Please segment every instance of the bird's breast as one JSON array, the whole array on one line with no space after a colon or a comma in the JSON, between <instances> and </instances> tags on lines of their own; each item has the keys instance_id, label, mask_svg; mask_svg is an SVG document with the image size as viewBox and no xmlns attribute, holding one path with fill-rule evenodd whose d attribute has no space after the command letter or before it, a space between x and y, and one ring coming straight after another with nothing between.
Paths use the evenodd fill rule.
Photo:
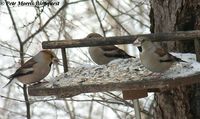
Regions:
<instances>
[{"instance_id":1,"label":"bird's breast","mask_svg":"<svg viewBox=\"0 0 200 119\"><path fill-rule=\"evenodd\" d=\"M89 50L88 50L91 57L94 62L99 65L107 64L115 58L107 57L104 55L104 52L101 48L97 47L90 47Z\"/></svg>"},{"instance_id":2,"label":"bird's breast","mask_svg":"<svg viewBox=\"0 0 200 119\"><path fill-rule=\"evenodd\" d=\"M171 67L172 63L170 62L160 62L160 57L157 55L153 53L149 52L142 52L140 55L141 63L149 70L153 72L157 72L159 73L163 72L167 70Z\"/></svg>"},{"instance_id":3,"label":"bird's breast","mask_svg":"<svg viewBox=\"0 0 200 119\"><path fill-rule=\"evenodd\" d=\"M33 83L38 82L44 78L49 74L51 67L50 69L49 65L36 64L35 66L34 64L33 70L34 68L34 72L30 74L19 77L17 79L24 84L29 84Z\"/></svg>"}]
</instances>

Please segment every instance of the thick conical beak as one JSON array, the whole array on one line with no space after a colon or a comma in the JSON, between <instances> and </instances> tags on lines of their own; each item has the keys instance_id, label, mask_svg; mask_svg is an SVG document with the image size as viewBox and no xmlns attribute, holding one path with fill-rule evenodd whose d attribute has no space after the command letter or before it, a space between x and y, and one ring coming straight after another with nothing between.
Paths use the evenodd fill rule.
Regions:
<instances>
[{"instance_id":1,"label":"thick conical beak","mask_svg":"<svg viewBox=\"0 0 200 119\"><path fill-rule=\"evenodd\" d=\"M139 38L137 38L133 43L133 45L137 47L141 46L141 42Z\"/></svg>"},{"instance_id":2,"label":"thick conical beak","mask_svg":"<svg viewBox=\"0 0 200 119\"><path fill-rule=\"evenodd\" d=\"M138 37L133 43L133 45L137 47L140 53L141 51L142 53L142 47L141 47L143 40L143 38L142 37Z\"/></svg>"},{"instance_id":3,"label":"thick conical beak","mask_svg":"<svg viewBox=\"0 0 200 119\"><path fill-rule=\"evenodd\" d=\"M57 64L57 66L60 62L60 60L56 57L55 56L52 60L53 64Z\"/></svg>"}]
</instances>

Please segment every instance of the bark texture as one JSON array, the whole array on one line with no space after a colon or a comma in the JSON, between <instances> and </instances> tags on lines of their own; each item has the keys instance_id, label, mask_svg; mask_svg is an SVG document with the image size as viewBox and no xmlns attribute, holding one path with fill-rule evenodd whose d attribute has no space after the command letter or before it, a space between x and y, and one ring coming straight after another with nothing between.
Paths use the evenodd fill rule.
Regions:
<instances>
[{"instance_id":1,"label":"bark texture","mask_svg":"<svg viewBox=\"0 0 200 119\"><path fill-rule=\"evenodd\" d=\"M197 29L200 29L200 1L198 0L152 0L151 2L150 0L151 6L150 17L151 25L151 29L150 29L152 33L161 32L185 31ZM155 96L156 102L157 103L154 114L156 119L200 119L200 84L196 84L188 87L181 86L183 87L178 87L172 90L166 91L161 93L157 93ZM179 41L175 42L163 42L162 45L166 48L171 51L191 52L195 52L194 41Z\"/></svg>"}]
</instances>

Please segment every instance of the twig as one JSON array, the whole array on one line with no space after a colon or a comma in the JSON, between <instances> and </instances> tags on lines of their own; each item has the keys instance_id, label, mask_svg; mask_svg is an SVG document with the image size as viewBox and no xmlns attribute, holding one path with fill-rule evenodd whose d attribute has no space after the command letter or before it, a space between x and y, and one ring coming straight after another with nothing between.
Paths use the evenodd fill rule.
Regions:
<instances>
[{"instance_id":1,"label":"twig","mask_svg":"<svg viewBox=\"0 0 200 119\"><path fill-rule=\"evenodd\" d=\"M102 23L97 11L94 1L95 0L91 0L92 2L92 4L94 8L94 10L98 20L103 33L104 38L106 34Z\"/></svg>"},{"instance_id":2,"label":"twig","mask_svg":"<svg viewBox=\"0 0 200 119\"><path fill-rule=\"evenodd\" d=\"M10 113L12 113L16 115L19 115L25 117L27 116L22 114L21 113L12 111L8 109L0 107L0 110L7 111Z\"/></svg>"},{"instance_id":3,"label":"twig","mask_svg":"<svg viewBox=\"0 0 200 119\"><path fill-rule=\"evenodd\" d=\"M21 64L25 63L24 62L24 56L23 51L24 51L23 47L23 43L20 37L17 29L16 24L13 17L12 13L9 6L8 5L8 4L6 4L8 10L9 12L9 14L11 18L14 28L16 34L19 42L20 48L20 52ZM32 118L30 116L30 104L28 98L27 90L26 85L23 86L24 98L26 102L24 103L26 103L27 115L26 114L27 118L28 119ZM4 1L7 3L7 1L7 0Z\"/></svg>"},{"instance_id":4,"label":"twig","mask_svg":"<svg viewBox=\"0 0 200 119\"><path fill-rule=\"evenodd\" d=\"M58 15L60 11L64 9L68 4L67 2L66 4L65 4L52 16L48 19L44 25L40 27L37 31L27 38L25 38L27 39L23 41L23 44L27 44L25 43L27 42L41 31L50 23L50 21Z\"/></svg>"},{"instance_id":5,"label":"twig","mask_svg":"<svg viewBox=\"0 0 200 119\"><path fill-rule=\"evenodd\" d=\"M18 30L15 22L11 11L9 6L7 5L9 4L6 4L10 17L12 21L12 23L14 27L15 32L17 36L19 42L21 45L22 41L21 38L20 38ZM4 1L7 3L7 0Z\"/></svg>"},{"instance_id":6,"label":"twig","mask_svg":"<svg viewBox=\"0 0 200 119\"><path fill-rule=\"evenodd\" d=\"M69 3L66 3L52 16L48 19L44 25L39 28L36 32L31 35L23 41L23 44L25 44L32 38L45 28L50 22L50 21L56 17L60 12L62 10L67 6L70 4L75 4L80 2L89 1L87 0L82 0L73 2Z\"/></svg>"},{"instance_id":7,"label":"twig","mask_svg":"<svg viewBox=\"0 0 200 119\"><path fill-rule=\"evenodd\" d=\"M26 102L26 101L13 98L8 97L1 95L0 96L2 98L7 99L19 102Z\"/></svg>"},{"instance_id":8,"label":"twig","mask_svg":"<svg viewBox=\"0 0 200 119\"><path fill-rule=\"evenodd\" d=\"M147 28L149 28L151 27L147 25L140 20L135 18L134 16L133 18L133 15L128 14L127 10L126 12L121 11L121 10L116 8L111 2L110 0L106 0L108 3L109 4L116 10L120 13L123 14L127 15L128 16L139 23L140 24L141 24Z\"/></svg>"},{"instance_id":9,"label":"twig","mask_svg":"<svg viewBox=\"0 0 200 119\"><path fill-rule=\"evenodd\" d=\"M23 86L24 98L26 102L24 103L26 103L27 113L27 119L31 119L30 110L30 104L27 91L27 87L25 83Z\"/></svg>"},{"instance_id":10,"label":"twig","mask_svg":"<svg viewBox=\"0 0 200 119\"><path fill-rule=\"evenodd\" d=\"M83 100L71 99L73 98L69 99L61 99L53 98L51 99L37 100L32 100L28 101L31 103L40 102L46 102L58 100L58 101L61 100L68 101L83 102L92 102L90 101L97 102L108 103L112 104L121 105L127 105L121 102L115 101L104 100L96 99L89 99ZM24 102L22 103L26 102L26 101L13 98L8 97L1 95L0 94L0 98L8 99L11 100L19 102Z\"/></svg>"},{"instance_id":11,"label":"twig","mask_svg":"<svg viewBox=\"0 0 200 119\"><path fill-rule=\"evenodd\" d=\"M96 0L96 1L101 8L103 8L104 12L105 10L107 14L108 12L109 17L110 15L116 23L129 35L131 35L131 33L130 33L125 29L127 28L124 28L120 22L106 9L100 2Z\"/></svg>"}]
</instances>

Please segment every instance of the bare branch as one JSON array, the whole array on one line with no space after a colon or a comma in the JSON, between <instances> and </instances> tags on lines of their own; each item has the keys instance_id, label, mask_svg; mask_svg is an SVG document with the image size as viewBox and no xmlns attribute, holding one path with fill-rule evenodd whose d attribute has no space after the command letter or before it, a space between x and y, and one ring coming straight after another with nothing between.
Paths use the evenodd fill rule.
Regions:
<instances>
[{"instance_id":1,"label":"bare branch","mask_svg":"<svg viewBox=\"0 0 200 119\"><path fill-rule=\"evenodd\" d=\"M130 35L132 34L128 32L130 31L125 30L127 29L123 27L125 26L122 26L122 24L109 12L100 2L96 0L96 2L97 2L99 6L102 6L100 7L104 9L103 10L107 12L109 16L111 16L118 25L129 35Z\"/></svg>"},{"instance_id":2,"label":"bare branch","mask_svg":"<svg viewBox=\"0 0 200 119\"><path fill-rule=\"evenodd\" d=\"M20 48L20 52L21 64L25 63L24 62L24 55L23 52L24 54L23 43L20 37L17 29L16 24L15 22L11 11L10 8L7 3L7 0L5 0L7 8L9 12L9 14L11 18L15 31L19 42ZM30 116L30 105L28 97L26 85L24 84L23 86L24 98L26 102L24 103L26 103L27 115L26 114L27 118L28 119L32 118Z\"/></svg>"},{"instance_id":3,"label":"bare branch","mask_svg":"<svg viewBox=\"0 0 200 119\"><path fill-rule=\"evenodd\" d=\"M60 11L64 9L68 4L67 3L65 4L52 16L48 19L44 25L40 27L37 31L27 38L25 38L27 39L23 41L23 44L27 44L25 43L27 42L41 31L48 25L50 21L58 15Z\"/></svg>"},{"instance_id":4,"label":"bare branch","mask_svg":"<svg viewBox=\"0 0 200 119\"><path fill-rule=\"evenodd\" d=\"M140 20L134 17L132 17L134 16L127 13L129 12L124 12L119 9L116 8L110 1L111 0L106 0L113 8L119 12L119 13L124 14L128 16L139 23L148 28L149 28L151 27L147 25Z\"/></svg>"},{"instance_id":5,"label":"bare branch","mask_svg":"<svg viewBox=\"0 0 200 119\"><path fill-rule=\"evenodd\" d=\"M6 4L8 10L12 23L14 27L15 32L17 36L18 40L21 45L22 41L19 34L15 21L13 17L12 13L8 4ZM7 0L4 1L7 3Z\"/></svg>"},{"instance_id":6,"label":"bare branch","mask_svg":"<svg viewBox=\"0 0 200 119\"><path fill-rule=\"evenodd\" d=\"M101 29L103 33L103 36L106 36L106 33L104 29L103 25L99 16L95 5L94 0L90 0L92 1L92 5L93 5L95 13L99 22Z\"/></svg>"},{"instance_id":7,"label":"bare branch","mask_svg":"<svg viewBox=\"0 0 200 119\"><path fill-rule=\"evenodd\" d=\"M27 116L25 115L24 115L16 111L17 112L13 111L9 110L10 109L2 108L0 106L0 110L7 111L10 113L17 115L19 115L25 117Z\"/></svg>"},{"instance_id":8,"label":"bare branch","mask_svg":"<svg viewBox=\"0 0 200 119\"><path fill-rule=\"evenodd\" d=\"M72 2L70 3L66 3L59 9L58 10L55 14L48 19L44 25L40 27L37 31L27 38L25 38L27 39L23 41L23 44L25 44L32 38L45 28L50 22L50 21L56 17L60 12L61 11L70 4L74 4L80 2L87 1L89 0L81 0L79 1Z\"/></svg>"}]
</instances>

